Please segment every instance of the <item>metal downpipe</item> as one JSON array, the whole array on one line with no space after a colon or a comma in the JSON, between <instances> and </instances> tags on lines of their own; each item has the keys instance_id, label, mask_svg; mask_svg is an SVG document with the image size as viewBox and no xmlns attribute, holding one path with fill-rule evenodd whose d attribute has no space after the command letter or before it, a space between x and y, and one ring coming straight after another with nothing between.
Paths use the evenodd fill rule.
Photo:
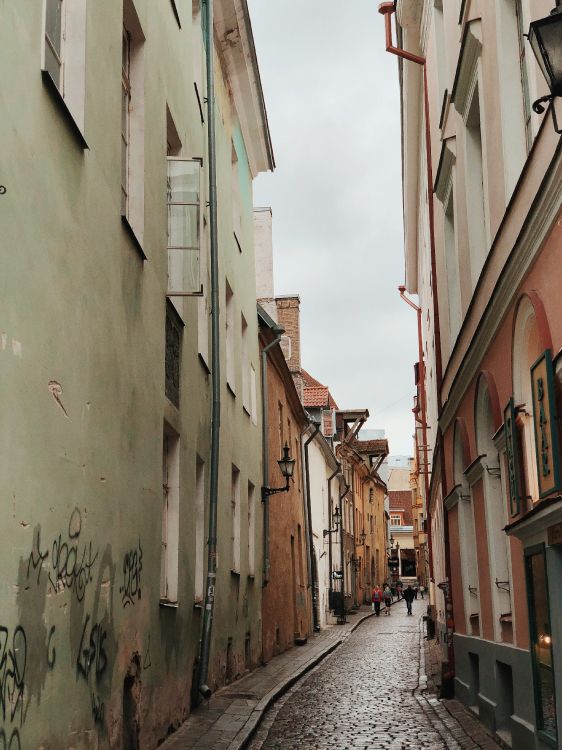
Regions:
<instances>
[{"instance_id":1,"label":"metal downpipe","mask_svg":"<svg viewBox=\"0 0 562 750\"><path fill-rule=\"evenodd\" d=\"M345 609L345 574L344 535L345 530L344 515L344 499L350 488L346 481L344 492L339 494L340 502L340 562L342 578L341 579L341 602L340 623L343 624L346 622Z\"/></svg>"},{"instance_id":2,"label":"metal downpipe","mask_svg":"<svg viewBox=\"0 0 562 750\"><path fill-rule=\"evenodd\" d=\"M198 668L198 691L205 698L209 698L212 691L207 684L216 587L218 487L220 422L220 362L219 289L217 207L216 156L214 64L214 0L203 0L205 20L207 103L209 182L210 253L211 267L211 346L212 404L211 427L210 484L206 594Z\"/></svg>"},{"instance_id":3,"label":"metal downpipe","mask_svg":"<svg viewBox=\"0 0 562 750\"><path fill-rule=\"evenodd\" d=\"M328 478L328 529L332 529L332 494L331 485L332 481L338 474L341 470L341 465L338 461L335 471ZM333 590L333 581L332 577L333 567L332 534L332 533L328 534L329 538L328 563L329 565L329 593L332 594Z\"/></svg>"},{"instance_id":4,"label":"metal downpipe","mask_svg":"<svg viewBox=\"0 0 562 750\"><path fill-rule=\"evenodd\" d=\"M262 578L262 587L268 586L269 578L269 497L263 489L269 485L269 465L268 438L269 426L268 403L267 372L267 354L281 339L281 335L285 332L283 328L278 327L273 330L276 335L275 339L263 348L261 355L262 360L261 375L262 421L262 463L263 471L262 492L263 514L263 544L264 552Z\"/></svg>"},{"instance_id":5,"label":"metal downpipe","mask_svg":"<svg viewBox=\"0 0 562 750\"><path fill-rule=\"evenodd\" d=\"M309 566L312 601L313 629L316 632L320 630L318 606L318 592L317 565L313 559L314 553L310 488L309 456L308 447L310 443L318 433L320 429L320 423L314 423L314 430L304 443L305 465L306 499L307 522L308 528L308 540L310 567Z\"/></svg>"}]
</instances>

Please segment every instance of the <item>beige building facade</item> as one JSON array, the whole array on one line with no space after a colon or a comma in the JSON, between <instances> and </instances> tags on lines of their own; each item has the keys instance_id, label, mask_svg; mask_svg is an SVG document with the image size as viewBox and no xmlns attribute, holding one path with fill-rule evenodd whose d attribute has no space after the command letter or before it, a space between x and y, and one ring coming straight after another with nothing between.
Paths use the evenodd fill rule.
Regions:
<instances>
[{"instance_id":1,"label":"beige building facade","mask_svg":"<svg viewBox=\"0 0 562 750\"><path fill-rule=\"evenodd\" d=\"M18 665L2 688L13 700L0 703L0 733L7 747L153 748L186 717L196 696L206 579L210 474L211 362L210 249L205 46L209 43L198 3L132 1L101 3L88 0L43 0L2 7L0 29L3 62L1 162L6 193L2 195L1 356L5 405L2 414L3 582L0 592L0 619L5 651ZM218 475L218 563L208 673L211 690L229 681L261 660L260 413L254 385L259 363L253 247L252 179L274 165L246 3L220 1L215 4L214 43L218 233L221 435Z\"/></svg>"}]
</instances>

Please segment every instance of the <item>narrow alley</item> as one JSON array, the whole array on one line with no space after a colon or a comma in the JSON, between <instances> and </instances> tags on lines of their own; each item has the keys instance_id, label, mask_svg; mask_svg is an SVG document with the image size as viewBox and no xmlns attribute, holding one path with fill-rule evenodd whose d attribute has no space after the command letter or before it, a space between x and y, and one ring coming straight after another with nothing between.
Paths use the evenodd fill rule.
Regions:
<instances>
[{"instance_id":1,"label":"narrow alley","mask_svg":"<svg viewBox=\"0 0 562 750\"><path fill-rule=\"evenodd\" d=\"M407 616L405 602L395 602L390 616L371 617L365 620L336 651L302 679L282 698L269 709L251 745L250 750L312 750L318 748L364 748L391 750L458 748L494 750L500 747L480 726L474 733L474 725L466 711L456 712L457 701L443 702L425 692L425 641L421 619L427 600L416 600L413 604L413 616Z\"/></svg>"}]
</instances>

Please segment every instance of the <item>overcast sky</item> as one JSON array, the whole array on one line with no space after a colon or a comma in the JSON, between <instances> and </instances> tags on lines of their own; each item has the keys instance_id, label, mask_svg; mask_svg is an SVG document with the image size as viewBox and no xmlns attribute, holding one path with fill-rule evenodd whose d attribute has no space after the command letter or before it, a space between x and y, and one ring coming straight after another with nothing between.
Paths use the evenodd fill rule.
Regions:
<instances>
[{"instance_id":1,"label":"overcast sky","mask_svg":"<svg viewBox=\"0 0 562 750\"><path fill-rule=\"evenodd\" d=\"M301 365L330 389L340 408L368 408L371 416L367 428L385 428L392 453L412 454L413 366L417 353L415 312L400 300L396 287L404 281L399 102L397 59L384 51L384 21L377 11L379 0L249 0L251 16L277 167L274 173L260 176L255 183L254 205L272 207L276 295L298 293L301 300Z\"/></svg>"}]
</instances>

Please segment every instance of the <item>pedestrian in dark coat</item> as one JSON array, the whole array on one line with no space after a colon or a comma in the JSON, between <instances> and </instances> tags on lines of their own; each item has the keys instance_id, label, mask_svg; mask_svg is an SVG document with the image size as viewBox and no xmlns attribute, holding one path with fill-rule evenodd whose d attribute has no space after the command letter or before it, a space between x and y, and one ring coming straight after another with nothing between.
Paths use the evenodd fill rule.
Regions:
<instances>
[{"instance_id":1,"label":"pedestrian in dark coat","mask_svg":"<svg viewBox=\"0 0 562 750\"><path fill-rule=\"evenodd\" d=\"M409 584L403 593L403 597L406 602L407 608L407 614L412 616L412 602L415 596L414 589Z\"/></svg>"}]
</instances>

